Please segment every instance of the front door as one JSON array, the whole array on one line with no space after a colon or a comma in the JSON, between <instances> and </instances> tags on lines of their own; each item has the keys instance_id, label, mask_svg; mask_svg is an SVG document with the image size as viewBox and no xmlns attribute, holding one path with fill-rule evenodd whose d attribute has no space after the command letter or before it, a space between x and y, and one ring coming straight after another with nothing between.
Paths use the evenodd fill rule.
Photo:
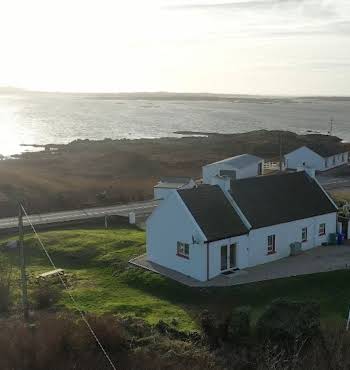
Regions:
<instances>
[{"instance_id":1,"label":"front door","mask_svg":"<svg viewBox=\"0 0 350 370\"><path fill-rule=\"evenodd\" d=\"M345 239L349 239L349 225L350 221L349 220L345 220L345 222L343 222L342 227L342 231L345 236Z\"/></svg>"},{"instance_id":2,"label":"front door","mask_svg":"<svg viewBox=\"0 0 350 370\"><path fill-rule=\"evenodd\" d=\"M236 268L236 251L237 247L236 243L230 245L229 262L230 269Z\"/></svg>"},{"instance_id":3,"label":"front door","mask_svg":"<svg viewBox=\"0 0 350 370\"><path fill-rule=\"evenodd\" d=\"M236 258L237 245L238 244L234 243L230 245L223 245L222 244L220 254L221 252L221 271L225 271L231 269L233 269L237 267Z\"/></svg>"},{"instance_id":4,"label":"front door","mask_svg":"<svg viewBox=\"0 0 350 370\"><path fill-rule=\"evenodd\" d=\"M224 246L221 246L221 271L223 271L227 270L228 266L227 261L228 254L227 252L228 250L226 245L222 245Z\"/></svg>"}]
</instances>

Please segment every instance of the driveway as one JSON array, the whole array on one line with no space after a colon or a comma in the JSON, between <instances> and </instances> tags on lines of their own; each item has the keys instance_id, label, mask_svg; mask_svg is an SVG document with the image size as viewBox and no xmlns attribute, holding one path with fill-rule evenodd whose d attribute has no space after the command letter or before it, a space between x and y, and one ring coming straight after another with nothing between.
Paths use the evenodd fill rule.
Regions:
<instances>
[{"instance_id":1,"label":"driveway","mask_svg":"<svg viewBox=\"0 0 350 370\"><path fill-rule=\"evenodd\" d=\"M276 261L237 271L229 275L220 275L206 282L201 282L177 272L147 261L146 256L140 256L130 261L131 264L155 272L173 279L183 284L194 287L229 286L237 285L302 275L346 269L350 268L350 245L343 245L341 246L324 246L311 249L297 256L287 257Z\"/></svg>"}]
</instances>

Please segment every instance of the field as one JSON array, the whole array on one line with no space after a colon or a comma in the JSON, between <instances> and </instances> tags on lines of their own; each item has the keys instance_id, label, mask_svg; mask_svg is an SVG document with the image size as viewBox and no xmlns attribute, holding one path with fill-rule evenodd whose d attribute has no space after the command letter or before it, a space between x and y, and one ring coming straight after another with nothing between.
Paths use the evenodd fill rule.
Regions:
<instances>
[{"instance_id":1,"label":"field","mask_svg":"<svg viewBox=\"0 0 350 370\"><path fill-rule=\"evenodd\" d=\"M145 235L143 231L135 228L117 228L112 230L94 229L86 229L42 232L41 237L57 266L65 269L74 296L83 310L99 314L112 313L143 318L150 323L156 323L161 319L169 323L174 319L178 321L180 329L187 330L197 329L197 314L206 307L221 314L235 306L251 306L253 310L253 318L257 318L262 310L275 298L284 297L314 299L320 302L322 319L340 321L345 320L350 300L349 271L340 271L252 284L236 287L214 288L189 288L161 276L129 266L128 259L145 252ZM29 234L25 239L25 244L31 288L34 284L36 275L52 269L33 235ZM56 308L62 310L75 308L65 293ZM4 252L18 267L18 252L13 250ZM0 244L5 245L6 240L2 240ZM19 274L16 268L15 275Z\"/></svg>"}]
</instances>

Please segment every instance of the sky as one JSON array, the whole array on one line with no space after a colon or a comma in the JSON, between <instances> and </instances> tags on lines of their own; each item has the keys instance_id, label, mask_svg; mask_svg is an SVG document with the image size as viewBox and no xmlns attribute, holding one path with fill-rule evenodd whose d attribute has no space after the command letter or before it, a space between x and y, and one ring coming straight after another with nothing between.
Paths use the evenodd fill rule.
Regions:
<instances>
[{"instance_id":1,"label":"sky","mask_svg":"<svg viewBox=\"0 0 350 370\"><path fill-rule=\"evenodd\" d=\"M114 92L131 91L161 91L283 95L350 95L350 0L340 0L137 0L0 0L0 85L50 91Z\"/></svg>"}]
</instances>

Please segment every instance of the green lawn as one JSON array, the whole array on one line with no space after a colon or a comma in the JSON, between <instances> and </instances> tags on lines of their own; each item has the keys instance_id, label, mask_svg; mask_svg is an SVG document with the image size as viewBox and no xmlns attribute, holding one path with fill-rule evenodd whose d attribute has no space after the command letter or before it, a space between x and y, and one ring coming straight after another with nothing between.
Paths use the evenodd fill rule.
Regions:
<instances>
[{"instance_id":1,"label":"green lawn","mask_svg":"<svg viewBox=\"0 0 350 370\"><path fill-rule=\"evenodd\" d=\"M234 287L216 288L190 288L158 275L129 266L127 263L130 258L145 252L145 232L130 227L110 230L94 229L41 232L42 238L57 266L65 269L69 274L72 286L72 292L82 309L89 312L104 313L116 313L141 317L153 324L160 319L167 321L176 318L180 324L179 327L184 330L197 328L195 322L198 312L205 308L223 312L235 306L248 305L252 307L254 316L257 317L264 307L274 299L280 297L307 298L315 299L321 303L321 311L323 319L345 319L350 301L350 272L342 271L318 274L308 276L283 279ZM32 277L42 272L49 271L51 267L36 240L31 234L25 238L25 243L29 272ZM64 295L60 304L68 308L73 308L68 296ZM9 253L15 263L18 264L17 250Z\"/></svg>"}]
</instances>

